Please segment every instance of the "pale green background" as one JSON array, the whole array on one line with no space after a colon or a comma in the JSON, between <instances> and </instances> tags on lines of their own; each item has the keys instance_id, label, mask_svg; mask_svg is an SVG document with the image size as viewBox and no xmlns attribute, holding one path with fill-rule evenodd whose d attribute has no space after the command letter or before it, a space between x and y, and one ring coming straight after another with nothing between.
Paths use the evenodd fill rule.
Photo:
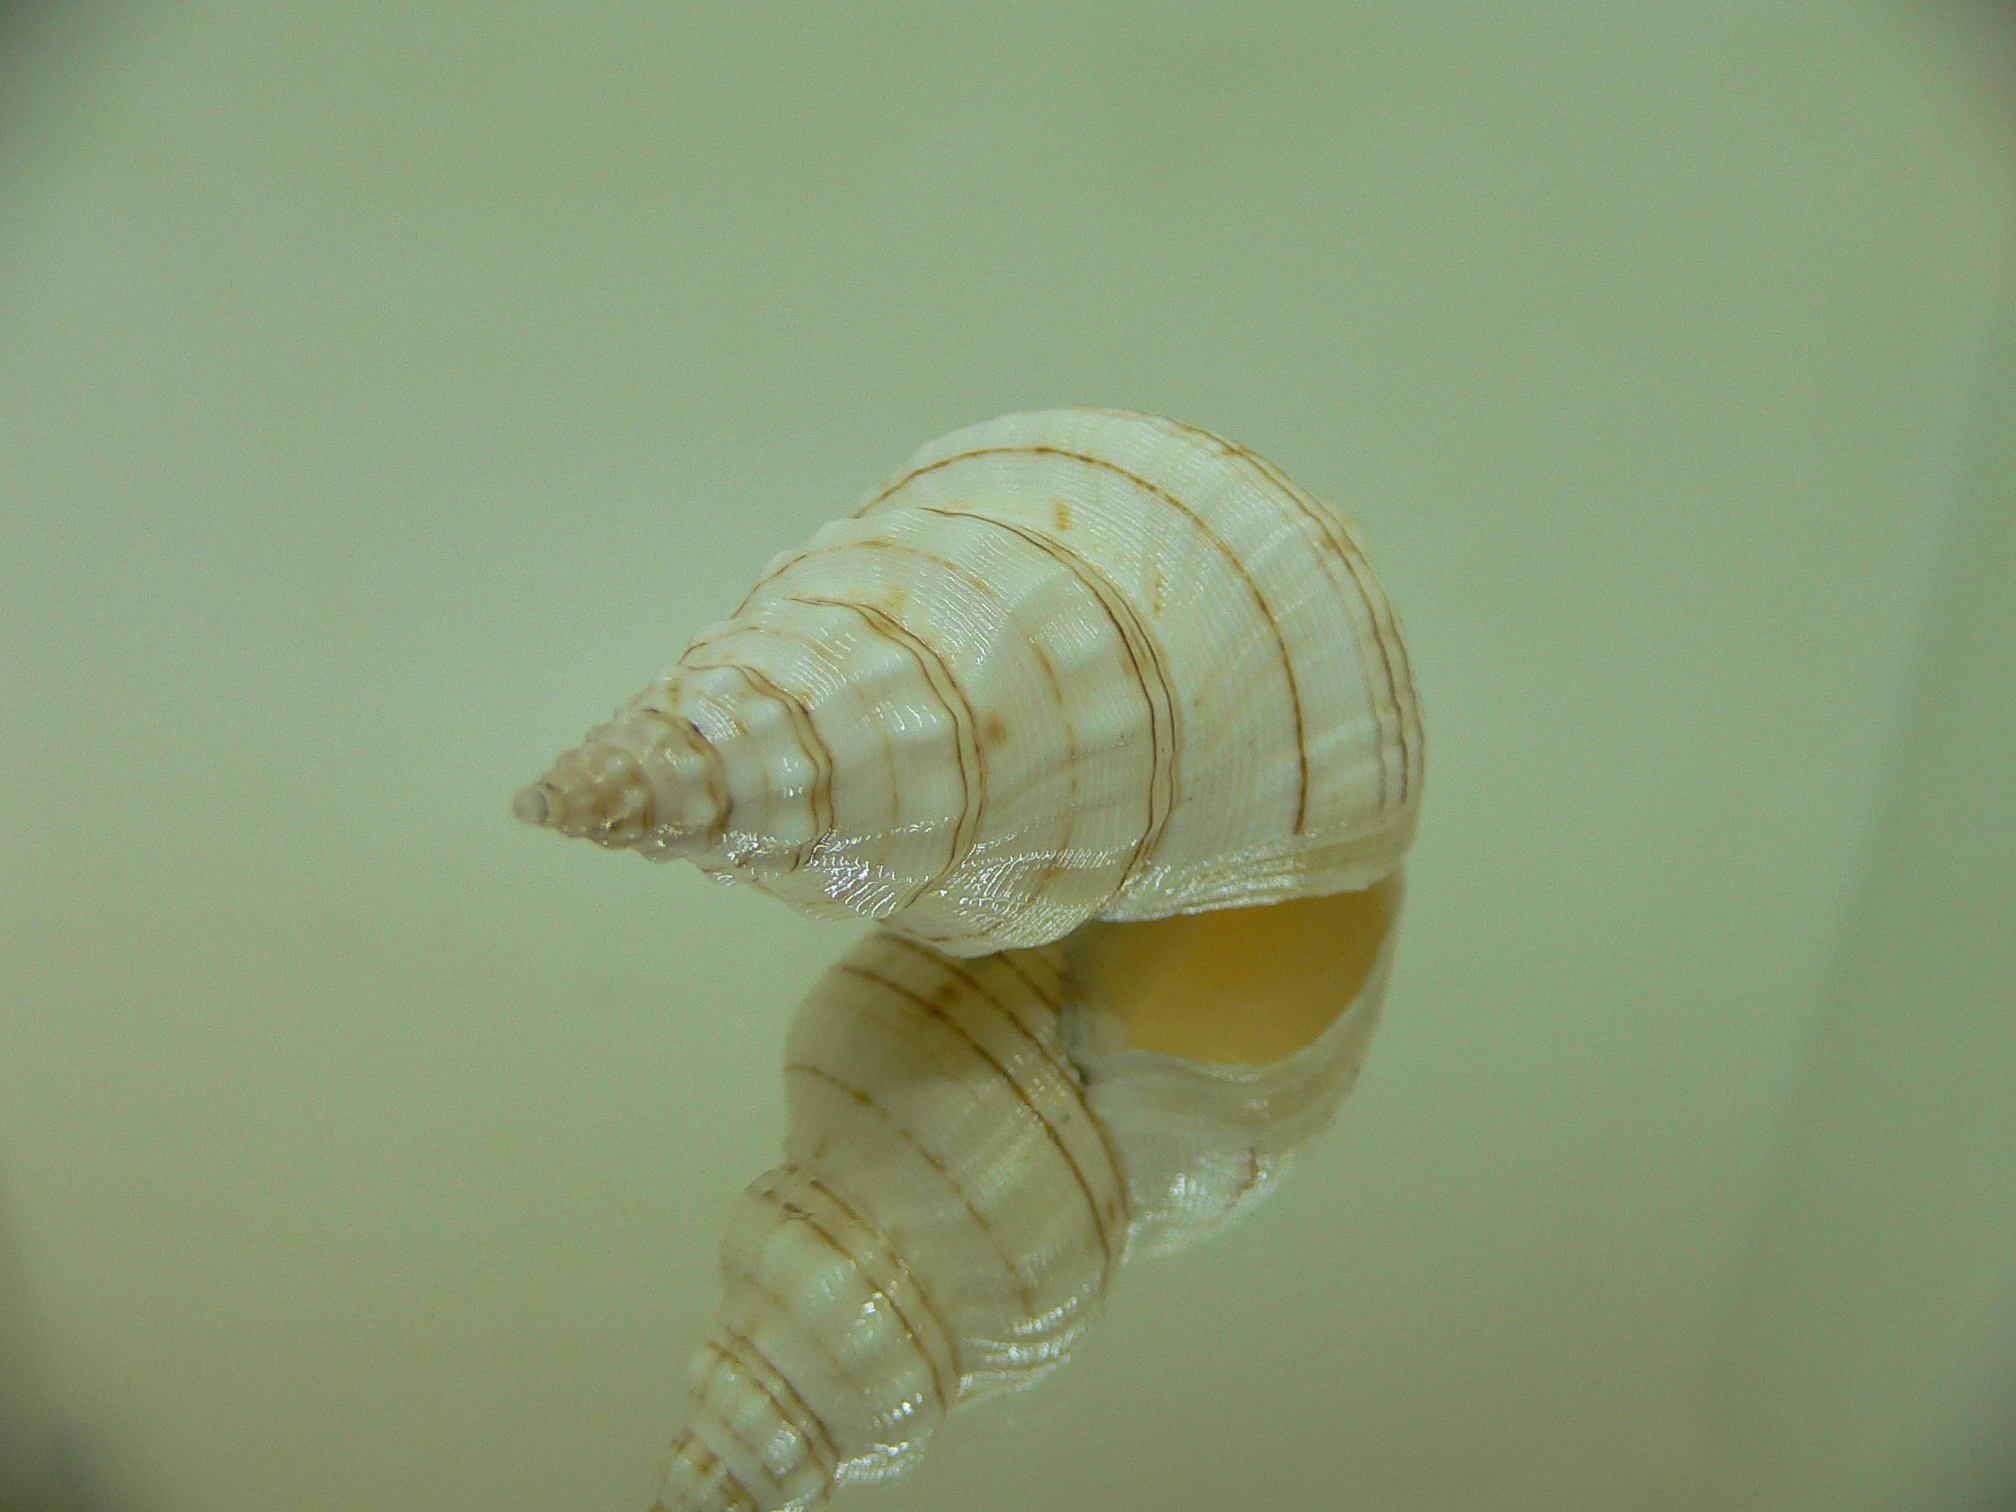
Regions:
<instances>
[{"instance_id":1,"label":"pale green background","mask_svg":"<svg viewBox=\"0 0 2016 1512\"><path fill-rule=\"evenodd\" d=\"M912 1482L850 1494L856 1508L1662 1509L1730 1505L1774 1475L1818 1487L1888 1409L1843 1321L1915 1316L1923 1282L1881 1250L1976 1201L1913 1175L1998 1149L1997 1086L1948 1088L1981 1047L1932 1051L1902 1087L1829 1005L1891 979L1856 956L1898 914L1880 887L2009 811L1992 744L1897 761L1893 735L2006 693L2010 618L1960 682L1938 683L1939 573L2016 221L2016 117L2007 28L1993 12L1883 4L695 6L650 1L155 0L30 13L0 71L0 1172L3 1454L28 1478L59 1422L73 1489L104 1512L643 1509L715 1291L714 1248L732 1194L775 1159L781 1031L801 991L854 931L512 825L508 795L734 601L756 571L935 433L1012 408L1091 401L1168 413L1243 440L1361 519L1411 635L1430 720L1429 794L1388 1018L1347 1118L1252 1224L1209 1247L1128 1270L1081 1358L1037 1395L953 1422ZM1829 1205L1831 1128L1868 1128L1857 1077L1900 1098L1903 1144L1871 1136L1920 1203L1915 1217L1875 1204L1838 1307L1817 1290L1859 1213ZM2005 851L1973 858L1985 933L1915 926L1917 1015L2004 989L1955 958L2011 920ZM1995 1404L1949 1367L1982 1332L1918 1362L1911 1396L1944 1425ZM2016 1261L2016 1208L1978 1207L1955 1253ZM1918 829L1899 815L1959 769L1985 792ZM1988 1099L1970 1137L1926 1112ZM1995 558L1970 535L1948 573ZM2007 1199L2011 1166L1970 1177Z\"/></svg>"}]
</instances>

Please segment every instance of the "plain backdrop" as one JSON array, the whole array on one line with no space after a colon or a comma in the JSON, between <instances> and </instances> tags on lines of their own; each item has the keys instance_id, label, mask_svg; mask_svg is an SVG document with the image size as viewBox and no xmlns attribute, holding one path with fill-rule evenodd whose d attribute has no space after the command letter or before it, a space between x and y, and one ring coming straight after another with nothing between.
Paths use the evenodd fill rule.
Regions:
<instances>
[{"instance_id":1,"label":"plain backdrop","mask_svg":"<svg viewBox=\"0 0 2016 1512\"><path fill-rule=\"evenodd\" d=\"M9 13L0 76L0 1325L12 1462L98 1512L642 1509L715 1296L714 1252L732 1195L776 1158L782 1030L801 992L856 931L513 825L509 795L734 603L754 574L935 433L1012 408L1087 401L1173 414L1247 443L1359 518L1410 635L1428 713L1429 785L1387 1018L1347 1117L1250 1224L1206 1248L1128 1269L1080 1359L1029 1398L953 1420L913 1481L851 1493L860 1508L1670 1509L1693 1506L1751 1392L1818 1437L1856 1430L1785 1395L1845 1316L1914 1317L1938 1299L1872 1251L1861 1281L1792 1327L1834 1212L1811 1118L1860 1119L1811 1067L1876 916L1903 790L1994 761L1992 744L1911 765L1914 686L1951 713L2011 667L1997 652L1938 684L1938 587L1992 547L1952 535L1991 328L2010 287L2016 123L2002 13L1895 4L707 5L587 0L107 0ZM1915 1013L2007 984L1965 954L2010 917L2009 881L1967 871L1978 927L1916 926ZM1939 1118L1908 1118L1882 1157L1908 1175L1952 1153ZM2005 833L2007 798L1940 808L1932 834ZM1906 1114L1946 1098L1955 1040L1901 1092ZM1895 1089L1874 1051L1839 1074Z\"/></svg>"}]
</instances>

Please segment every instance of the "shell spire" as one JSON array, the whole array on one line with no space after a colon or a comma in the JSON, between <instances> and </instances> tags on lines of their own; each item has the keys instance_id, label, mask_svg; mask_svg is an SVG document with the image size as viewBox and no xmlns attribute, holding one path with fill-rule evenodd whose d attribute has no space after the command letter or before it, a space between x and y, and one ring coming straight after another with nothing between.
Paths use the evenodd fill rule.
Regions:
<instances>
[{"instance_id":1,"label":"shell spire","mask_svg":"<svg viewBox=\"0 0 2016 1512\"><path fill-rule=\"evenodd\" d=\"M541 780L519 791L512 810L521 821L614 849L637 849L665 860L698 851L718 838L726 817L727 802L719 757L697 729L652 707L648 694L557 760Z\"/></svg>"},{"instance_id":2,"label":"shell spire","mask_svg":"<svg viewBox=\"0 0 2016 1512\"><path fill-rule=\"evenodd\" d=\"M1059 947L962 963L883 931L855 946L814 988L794 1023L785 1053L789 1115L784 1164L754 1181L734 1206L721 1254L725 1295L713 1335L690 1360L691 1415L674 1445L659 1506L667 1512L763 1512L818 1504L835 1483L886 1478L911 1466L950 1407L1027 1386L1054 1368L1090 1321L1125 1248L1129 1213L1121 1169L1056 1039L1063 964Z\"/></svg>"},{"instance_id":3,"label":"shell spire","mask_svg":"<svg viewBox=\"0 0 2016 1512\"><path fill-rule=\"evenodd\" d=\"M1364 888L1392 869L1411 836L1422 790L1423 749L1418 698L1398 622L1348 523L1250 451L1178 422L1108 410L1070 409L1004 417L931 442L855 510L771 562L731 619L701 628L677 664L516 801L527 821L660 859L684 856L720 879L747 880L812 915L863 915L959 957L1051 943L1090 919L1143 919Z\"/></svg>"}]
</instances>

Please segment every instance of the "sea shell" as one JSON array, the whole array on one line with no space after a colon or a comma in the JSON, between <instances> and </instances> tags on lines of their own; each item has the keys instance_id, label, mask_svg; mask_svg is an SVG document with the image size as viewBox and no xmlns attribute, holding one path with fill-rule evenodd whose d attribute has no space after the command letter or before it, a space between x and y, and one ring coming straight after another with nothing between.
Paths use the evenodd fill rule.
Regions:
<instances>
[{"instance_id":1,"label":"sea shell","mask_svg":"<svg viewBox=\"0 0 2016 1512\"><path fill-rule=\"evenodd\" d=\"M885 929L868 936L815 985L788 1036L786 1163L752 1183L733 1211L722 1255L725 1294L714 1333L691 1361L692 1412L668 1465L660 1512L769 1512L821 1503L835 1484L883 1478L912 1466L948 1409L1028 1386L1057 1366L1094 1316L1116 1270L1131 1253L1169 1251L1218 1231L1273 1189L1294 1148L1323 1128L1354 1080L1369 1042L1390 960L1401 885L1395 873L1368 891L1152 924L1093 925L1065 944L961 960ZM1290 1047L1270 1064L1226 1063L1252 1046ZM1204 1061L1168 1052L1202 1049Z\"/></svg>"},{"instance_id":2,"label":"sea shell","mask_svg":"<svg viewBox=\"0 0 2016 1512\"><path fill-rule=\"evenodd\" d=\"M813 914L863 914L957 956L1051 942L1090 918L1139 919L1364 887L1392 868L1411 835L1421 791L1423 746L1417 697L1398 624L1349 524L1257 456L1200 429L1113 410L1069 409L1004 417L931 442L855 510L772 563L731 619L702 628L679 662L515 801L525 820L660 859L687 856L720 879L745 879Z\"/></svg>"}]
</instances>

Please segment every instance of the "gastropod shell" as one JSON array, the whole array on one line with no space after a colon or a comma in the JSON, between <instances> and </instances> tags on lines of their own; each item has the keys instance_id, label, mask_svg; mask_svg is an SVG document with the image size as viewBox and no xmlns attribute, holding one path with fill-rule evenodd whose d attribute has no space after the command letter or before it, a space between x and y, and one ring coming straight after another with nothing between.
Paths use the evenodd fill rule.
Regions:
<instances>
[{"instance_id":1,"label":"gastropod shell","mask_svg":"<svg viewBox=\"0 0 2016 1512\"><path fill-rule=\"evenodd\" d=\"M1252 452L1185 424L1110 409L1066 409L1006 416L930 442L847 516L772 561L731 618L702 628L676 664L515 800L524 820L658 859L685 857L723 880L746 880L814 915L864 915L955 957L1048 944L1090 919L1135 920L1363 888L1391 870L1410 838L1421 796L1424 750L1417 695L1398 622L1348 523Z\"/></svg>"},{"instance_id":2,"label":"gastropod shell","mask_svg":"<svg viewBox=\"0 0 2016 1512\"><path fill-rule=\"evenodd\" d=\"M819 1504L836 1485L895 1474L914 1462L949 1409L1030 1385L1066 1358L1127 1256L1181 1248L1235 1220L1273 1188L1293 1151L1326 1124L1355 1077L1379 1009L1424 768L1419 702L1399 624L1348 523L1250 451L1178 422L1109 409L1012 414L931 442L846 517L772 561L730 619L701 628L677 663L516 799L526 821L756 885L809 913L881 920L808 996L789 1034L785 1158L737 1203L722 1251L724 1296L714 1333L692 1360L692 1411L665 1474L664 1512L777 1512Z\"/></svg>"},{"instance_id":3,"label":"gastropod shell","mask_svg":"<svg viewBox=\"0 0 2016 1512\"><path fill-rule=\"evenodd\" d=\"M690 1420L674 1444L657 1512L774 1512L820 1505L836 1485L888 1477L912 1466L949 1410L1030 1386L1057 1366L1094 1317L1116 1271L1131 1254L1168 1252L1220 1231L1273 1189L1293 1152L1327 1124L1364 1060L1390 963L1400 892L1398 873L1363 891L1148 924L1091 925L1064 943L964 960L884 929L869 935L815 984L787 1039L785 1163L753 1182L733 1210L722 1252L724 1295L713 1333L692 1358Z\"/></svg>"}]
</instances>

